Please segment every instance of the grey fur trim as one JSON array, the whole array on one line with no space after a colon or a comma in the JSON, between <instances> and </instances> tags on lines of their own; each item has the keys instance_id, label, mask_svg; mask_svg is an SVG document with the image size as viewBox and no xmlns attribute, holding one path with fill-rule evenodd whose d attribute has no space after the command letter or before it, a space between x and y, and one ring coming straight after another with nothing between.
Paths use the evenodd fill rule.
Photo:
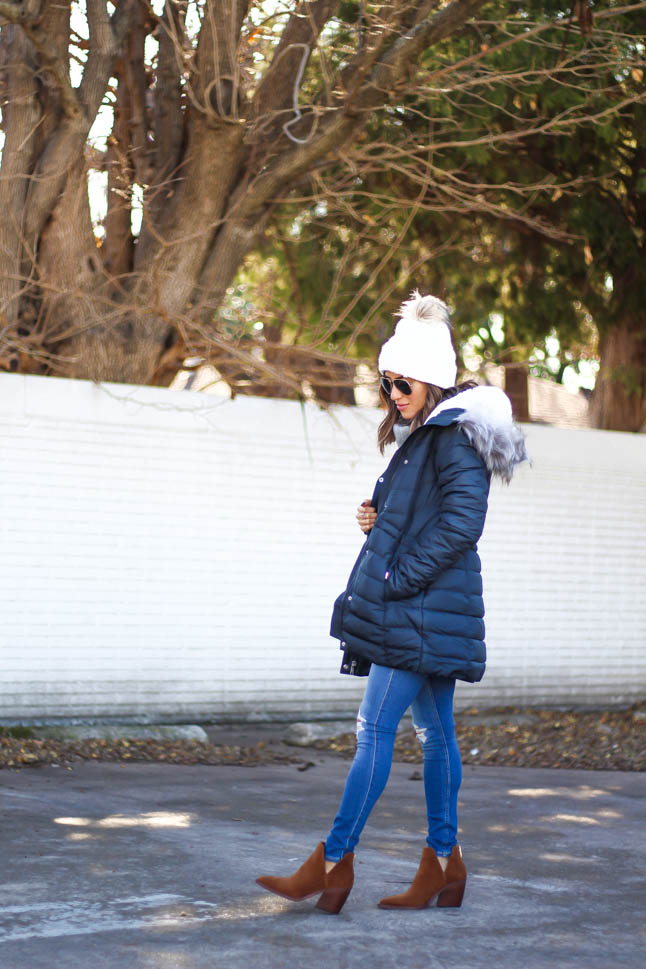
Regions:
<instances>
[{"instance_id":1,"label":"grey fur trim","mask_svg":"<svg viewBox=\"0 0 646 969\"><path fill-rule=\"evenodd\" d=\"M469 441L482 457L490 473L498 476L509 485L516 465L528 459L524 432L514 421L507 424L484 424L473 420L466 411L457 418Z\"/></svg>"}]
</instances>

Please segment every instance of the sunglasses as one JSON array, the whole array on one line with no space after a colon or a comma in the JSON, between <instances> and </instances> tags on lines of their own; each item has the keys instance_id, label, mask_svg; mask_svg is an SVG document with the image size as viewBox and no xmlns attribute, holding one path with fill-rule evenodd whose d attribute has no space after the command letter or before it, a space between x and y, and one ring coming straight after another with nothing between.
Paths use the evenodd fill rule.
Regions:
<instances>
[{"instance_id":1,"label":"sunglasses","mask_svg":"<svg viewBox=\"0 0 646 969\"><path fill-rule=\"evenodd\" d=\"M381 386L386 395L390 397L393 385L403 394L407 397L413 393L413 389L408 381L402 378L397 378L393 380L385 376L381 376Z\"/></svg>"}]
</instances>

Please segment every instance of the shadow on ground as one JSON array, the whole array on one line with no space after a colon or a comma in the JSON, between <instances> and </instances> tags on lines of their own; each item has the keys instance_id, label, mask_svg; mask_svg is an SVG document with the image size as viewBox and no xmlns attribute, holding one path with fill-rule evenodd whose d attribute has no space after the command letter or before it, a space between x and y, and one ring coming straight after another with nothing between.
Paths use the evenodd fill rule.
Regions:
<instances>
[{"instance_id":1,"label":"shadow on ground","mask_svg":"<svg viewBox=\"0 0 646 969\"><path fill-rule=\"evenodd\" d=\"M424 841L424 791L411 765L395 763L389 784L367 827L357 859L355 888L340 917L322 915L308 902L293 905L261 891L253 882L259 873L290 873L326 834L343 785L348 763L313 751L314 766L305 772L290 764L253 767L92 764L2 774L3 879L0 902L0 969L243 969L358 969L406 966L410 969L605 969L609 966L642 967L644 944L646 774L484 767L466 768L461 795L462 840L469 878L463 909L388 913L375 908L380 896L400 891L412 878Z\"/></svg>"}]
</instances>

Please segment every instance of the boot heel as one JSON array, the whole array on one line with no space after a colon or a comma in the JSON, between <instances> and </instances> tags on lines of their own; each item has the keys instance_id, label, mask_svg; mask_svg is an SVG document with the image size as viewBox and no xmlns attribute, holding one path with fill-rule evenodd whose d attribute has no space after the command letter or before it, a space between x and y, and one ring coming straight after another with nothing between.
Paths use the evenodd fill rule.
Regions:
<instances>
[{"instance_id":1,"label":"boot heel","mask_svg":"<svg viewBox=\"0 0 646 969\"><path fill-rule=\"evenodd\" d=\"M459 907L461 906L465 890L466 880L461 882L452 884L440 892L437 902L437 907Z\"/></svg>"},{"instance_id":2,"label":"boot heel","mask_svg":"<svg viewBox=\"0 0 646 969\"><path fill-rule=\"evenodd\" d=\"M351 888L337 889L330 888L323 892L315 906L318 909L328 914L338 914L341 910L350 892Z\"/></svg>"}]
</instances>

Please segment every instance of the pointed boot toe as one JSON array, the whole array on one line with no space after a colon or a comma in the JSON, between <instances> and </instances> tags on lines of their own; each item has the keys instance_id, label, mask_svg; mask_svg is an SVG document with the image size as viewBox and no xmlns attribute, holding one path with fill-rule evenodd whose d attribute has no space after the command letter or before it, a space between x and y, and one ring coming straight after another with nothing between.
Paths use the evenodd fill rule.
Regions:
<instances>
[{"instance_id":1,"label":"pointed boot toe","mask_svg":"<svg viewBox=\"0 0 646 969\"><path fill-rule=\"evenodd\" d=\"M325 887L325 870L324 843L320 842L314 851L299 869L290 876L283 877L275 876L261 876L256 879L256 883L266 890L285 898L295 901L303 900L323 891Z\"/></svg>"},{"instance_id":2,"label":"pointed boot toe","mask_svg":"<svg viewBox=\"0 0 646 969\"><path fill-rule=\"evenodd\" d=\"M338 914L350 893L353 883L353 853L347 853L328 874L325 870L324 842L320 842L313 853L293 875L284 877L272 876L260 876L255 880L258 885L268 891L292 901L301 901L320 893L316 908L330 914Z\"/></svg>"}]
</instances>

